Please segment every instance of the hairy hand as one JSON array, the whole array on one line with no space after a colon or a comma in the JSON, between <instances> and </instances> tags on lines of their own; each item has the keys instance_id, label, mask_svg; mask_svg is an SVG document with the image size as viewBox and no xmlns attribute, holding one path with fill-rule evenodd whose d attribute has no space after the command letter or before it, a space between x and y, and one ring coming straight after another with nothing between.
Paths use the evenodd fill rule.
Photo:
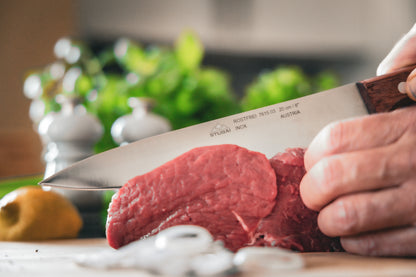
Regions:
<instances>
[{"instance_id":1,"label":"hairy hand","mask_svg":"<svg viewBox=\"0 0 416 277\"><path fill-rule=\"evenodd\" d=\"M322 232L330 236L341 236L341 242L346 251L368 255L416 255L416 106L392 112L368 116L332 124L323 129L312 142L305 155L305 164L307 172L301 183L301 196L306 206L320 212L318 218L318 224Z\"/></svg>"}]
</instances>

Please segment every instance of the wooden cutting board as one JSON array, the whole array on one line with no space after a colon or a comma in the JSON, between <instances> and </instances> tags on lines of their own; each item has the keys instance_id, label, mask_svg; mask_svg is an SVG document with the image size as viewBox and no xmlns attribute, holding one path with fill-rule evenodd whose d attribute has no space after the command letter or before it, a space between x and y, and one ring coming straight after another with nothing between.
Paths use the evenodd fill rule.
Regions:
<instances>
[{"instance_id":1,"label":"wooden cutting board","mask_svg":"<svg viewBox=\"0 0 416 277\"><path fill-rule=\"evenodd\" d=\"M92 276L114 276L121 277L128 276L143 277L156 276L146 272L137 270L100 270L80 267L73 262L73 257L80 254L88 254L110 249L104 237L97 239L81 239L39 242L0 242L0 276L37 276L50 277L73 276L77 277ZM239 277L270 276L346 276L350 277L357 276L416 276L416 259L380 258L375 258L358 256L345 253L303 253L302 256L305 262L305 268L301 270L288 272L248 272L238 275Z\"/></svg>"}]
</instances>

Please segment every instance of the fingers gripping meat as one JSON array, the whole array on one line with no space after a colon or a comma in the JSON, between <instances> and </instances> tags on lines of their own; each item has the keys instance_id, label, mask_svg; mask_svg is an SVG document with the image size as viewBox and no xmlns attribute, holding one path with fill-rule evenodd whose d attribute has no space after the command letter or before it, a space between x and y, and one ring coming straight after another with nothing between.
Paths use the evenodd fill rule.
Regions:
<instances>
[{"instance_id":1,"label":"fingers gripping meat","mask_svg":"<svg viewBox=\"0 0 416 277\"><path fill-rule=\"evenodd\" d=\"M258 238L255 245L276 246L303 252L320 251L320 252L337 251L342 249L338 238L331 238L323 234L319 229L317 223L318 212L308 209L301 200L299 185L305 173L304 158L305 150L300 148L292 148L283 153L279 153L269 160L276 174L278 193L276 200L276 204L270 215L263 219L257 230Z\"/></svg>"}]
</instances>

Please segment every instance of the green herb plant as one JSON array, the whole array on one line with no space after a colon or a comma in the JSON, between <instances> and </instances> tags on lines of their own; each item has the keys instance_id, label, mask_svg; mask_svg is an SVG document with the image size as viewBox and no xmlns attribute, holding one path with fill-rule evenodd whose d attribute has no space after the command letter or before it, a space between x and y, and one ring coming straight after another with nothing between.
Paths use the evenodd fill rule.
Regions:
<instances>
[{"instance_id":1,"label":"green herb plant","mask_svg":"<svg viewBox=\"0 0 416 277\"><path fill-rule=\"evenodd\" d=\"M201 63L204 56L204 48L197 36L191 31L184 31L178 38L172 48L153 45L145 47L130 39L120 39L116 41L113 47L105 49L99 53L94 55L87 45L79 41L65 39L66 44L59 40L56 46L62 45L79 54L79 58L68 57L68 54L57 54L58 62L36 71L30 72L29 77L36 77L41 84L41 91L36 100L43 102L43 109L39 117L51 111L57 111L61 108L56 102L55 97L58 93L80 98L82 103L89 112L97 116L103 125L105 130L103 138L96 144L96 152L101 152L117 146L112 139L110 131L113 123L117 118L132 111L127 102L130 97L147 97L155 100L154 112L168 119L173 129L177 129L232 114L240 111L240 107L237 99L231 90L229 77L227 73L215 68L203 67ZM52 69L59 65L61 74L54 73ZM109 67L118 70L107 70Z\"/></svg>"},{"instance_id":2,"label":"green herb plant","mask_svg":"<svg viewBox=\"0 0 416 277\"><path fill-rule=\"evenodd\" d=\"M336 75L329 71L323 71L312 77L306 74L300 67L292 65L281 65L270 71L266 71L260 74L248 87L244 97L241 101L242 110L246 111L281 102L297 98L335 87L338 83L338 79Z\"/></svg>"},{"instance_id":3,"label":"green herb plant","mask_svg":"<svg viewBox=\"0 0 416 277\"><path fill-rule=\"evenodd\" d=\"M183 31L172 46L162 46L156 45L144 46L132 40L124 38L118 40L110 46L95 54L85 42L66 38L60 39L55 46L56 62L31 72L26 77L24 89L26 96L33 99L36 107L31 110L32 118L36 123L48 112L59 111L60 106L56 101L56 95L61 94L71 97L77 97L90 113L96 116L102 123L105 131L103 137L96 145L96 152L101 152L117 146L111 136L111 126L117 118L131 112L128 102L129 97L145 97L153 99L155 104L153 111L169 120L173 129L177 129L229 115L292 99L336 86L338 82L336 75L325 70L314 76L307 76L300 67L291 65L279 66L272 70L263 72L248 86L241 100L234 95L231 88L229 75L221 69L203 66L204 47L193 31Z\"/></svg>"}]
</instances>

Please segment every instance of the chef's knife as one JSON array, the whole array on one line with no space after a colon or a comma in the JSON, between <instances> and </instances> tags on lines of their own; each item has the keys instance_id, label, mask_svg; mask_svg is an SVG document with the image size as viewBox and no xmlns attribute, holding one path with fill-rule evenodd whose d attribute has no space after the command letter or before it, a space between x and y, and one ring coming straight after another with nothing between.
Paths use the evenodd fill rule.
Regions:
<instances>
[{"instance_id":1,"label":"chef's knife","mask_svg":"<svg viewBox=\"0 0 416 277\"><path fill-rule=\"evenodd\" d=\"M269 158L279 152L291 147L307 147L315 135L327 124L333 121L379 112L384 112L408 105L413 102L407 96L398 92L398 84L406 79L413 67L409 67L393 73L342 86L337 88L281 103L241 113L148 138L98 154L74 164L42 181L41 185L75 189L91 190L116 189L120 187L133 177L146 173L183 153L196 147L223 144L234 144L263 153Z\"/></svg>"}]
</instances>

